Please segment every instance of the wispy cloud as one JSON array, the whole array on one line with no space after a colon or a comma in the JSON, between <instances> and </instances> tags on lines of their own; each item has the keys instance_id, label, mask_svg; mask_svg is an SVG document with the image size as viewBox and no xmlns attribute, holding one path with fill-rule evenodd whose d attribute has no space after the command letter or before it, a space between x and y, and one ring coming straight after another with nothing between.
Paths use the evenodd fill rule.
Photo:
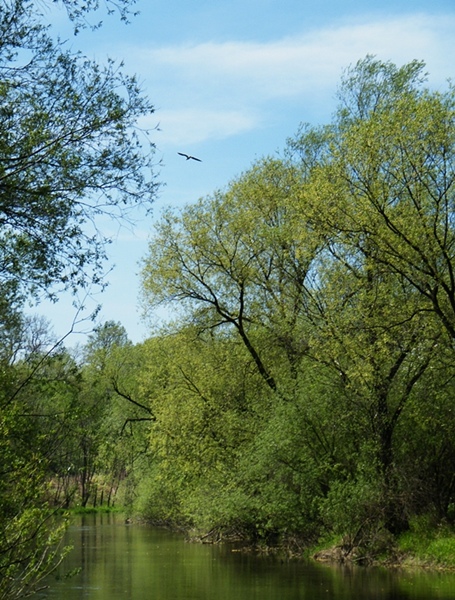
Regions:
<instances>
[{"instance_id":1,"label":"wispy cloud","mask_svg":"<svg viewBox=\"0 0 455 600\"><path fill-rule=\"evenodd\" d=\"M158 113L139 124L145 128L149 128L155 125L158 120L158 126L163 134L156 136L160 139L165 138L166 143L178 146L202 142L208 139L216 140L246 132L256 128L259 124L259 116L246 107L242 110L225 110L212 107L210 102L207 102L207 107L176 107L172 109L159 110Z\"/></svg>"},{"instance_id":2,"label":"wispy cloud","mask_svg":"<svg viewBox=\"0 0 455 600\"><path fill-rule=\"evenodd\" d=\"M455 13L443 17L422 14L374 21L365 19L352 23L343 23L266 43L230 41L218 43L214 41L172 46L129 49L128 54L134 57L135 68L142 74L152 98L159 97L157 119L161 122L162 136L166 143L197 142L231 136L262 125L268 104L279 101L285 108L286 102L305 101L313 103L331 102L343 68L370 54L401 64L415 58L424 60L427 64L432 84L441 85L451 74L455 24Z\"/></svg>"}]
</instances>

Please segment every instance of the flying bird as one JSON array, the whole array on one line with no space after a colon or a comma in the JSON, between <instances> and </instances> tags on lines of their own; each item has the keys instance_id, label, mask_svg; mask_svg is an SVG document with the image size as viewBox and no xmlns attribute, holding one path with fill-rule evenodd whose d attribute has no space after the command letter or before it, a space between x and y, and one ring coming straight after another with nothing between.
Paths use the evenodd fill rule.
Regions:
<instances>
[{"instance_id":1,"label":"flying bird","mask_svg":"<svg viewBox=\"0 0 455 600\"><path fill-rule=\"evenodd\" d=\"M179 155L185 157L187 161L191 159L200 162L202 162L202 160L193 156L189 155L184 153L178 152Z\"/></svg>"}]
</instances>

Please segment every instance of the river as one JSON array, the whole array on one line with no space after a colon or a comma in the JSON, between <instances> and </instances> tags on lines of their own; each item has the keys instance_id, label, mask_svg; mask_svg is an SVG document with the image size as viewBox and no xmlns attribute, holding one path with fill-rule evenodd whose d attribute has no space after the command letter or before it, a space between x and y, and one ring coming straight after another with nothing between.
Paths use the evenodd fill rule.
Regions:
<instances>
[{"instance_id":1,"label":"river","mask_svg":"<svg viewBox=\"0 0 455 600\"><path fill-rule=\"evenodd\" d=\"M204 545L185 542L181 535L158 528L134 524L126 524L121 515L107 514L78 516L68 530L65 542L75 547L49 581L49 588L37 594L39 599L78 600L321 600L455 600L455 574L419 571L400 571L372 568L337 567L293 560L284 562L276 558L236 552L228 545ZM64 574L79 568L79 573L67 578Z\"/></svg>"}]
</instances>

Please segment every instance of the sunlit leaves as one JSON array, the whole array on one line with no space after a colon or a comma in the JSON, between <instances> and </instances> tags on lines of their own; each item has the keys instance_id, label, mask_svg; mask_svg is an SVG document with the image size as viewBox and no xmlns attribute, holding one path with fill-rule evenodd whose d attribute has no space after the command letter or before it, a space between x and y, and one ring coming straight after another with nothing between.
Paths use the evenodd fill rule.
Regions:
<instances>
[{"instance_id":1,"label":"sunlit leaves","mask_svg":"<svg viewBox=\"0 0 455 600\"><path fill-rule=\"evenodd\" d=\"M102 66L53 42L41 26L31 7L26 10L13 13L17 28L12 33L9 19L0 22L7 31L3 32L0 61L0 272L3 281L13 280L21 292L39 291L49 293L52 283L73 289L100 281L107 237L99 226L99 217L106 216L122 221L129 220L132 206L141 205L149 209L156 188L152 171L153 145L145 134L135 128L138 118L153 111L150 101L143 96L135 77L126 75L120 65L110 61Z\"/></svg>"},{"instance_id":2,"label":"sunlit leaves","mask_svg":"<svg viewBox=\"0 0 455 600\"><path fill-rule=\"evenodd\" d=\"M453 445L442 421L449 419L454 329L453 219L454 137L453 89L436 93L424 88L423 64L415 61L400 68L368 57L347 71L340 86L340 107L331 124L319 128L303 127L289 144L284 159L261 160L223 190L179 211L168 212L159 223L143 266L144 303L178 305L179 316L172 326L174 338L153 341L153 349L166 347L166 353L149 360L150 372L143 372L158 416L152 445L160 461L156 471L174 492L171 503L175 517L181 509L186 520L221 525L237 520L259 536L295 527L310 534L319 528L349 535L372 549L377 531L395 532L406 525L406 516L414 510L435 510L445 516L455 489L443 459L425 459L427 448L438 448L441 457L453 458ZM250 428L232 454L232 412L223 409L220 399L241 382L248 402L244 420ZM440 480L437 493L430 492L418 472L418 460L425 462L427 474L438 465ZM233 369L232 378L214 367L215 356L224 356L222 365ZM225 445L215 443L224 424ZM425 442L425 432L431 430L436 440ZM406 457L409 447L419 460ZM445 417L433 410L436 401ZM411 442L414 429L420 443Z\"/></svg>"},{"instance_id":3,"label":"sunlit leaves","mask_svg":"<svg viewBox=\"0 0 455 600\"><path fill-rule=\"evenodd\" d=\"M47 1L4 0L0 14L0 330L1 435L0 452L0 598L12 599L30 594L55 561L54 546L63 532L51 518L51 494L44 482L51 477L58 481L64 467L66 478L73 467L85 476L95 461L86 448L100 442L101 430L90 430L106 406L93 406L102 394L83 386L78 368L66 352L48 353L48 337L37 340L32 324L19 314L25 300L48 296L55 299L57 291L103 286L105 251L109 238L101 220L114 220L131 223L131 209L140 205L147 213L154 197L153 144L148 135L137 128L137 119L154 111L150 101L144 96L134 76L125 75L122 65L109 61L103 66L72 51L58 40L52 39L43 13ZM76 30L87 23L88 16L99 8L98 0L84 2L61 0ZM124 20L135 0L106 1L105 6L117 9ZM76 449L84 454L88 464L71 465L69 456ZM72 490L68 490L64 502L69 502ZM89 492L85 478L84 501ZM59 501L57 489L53 501Z\"/></svg>"}]
</instances>

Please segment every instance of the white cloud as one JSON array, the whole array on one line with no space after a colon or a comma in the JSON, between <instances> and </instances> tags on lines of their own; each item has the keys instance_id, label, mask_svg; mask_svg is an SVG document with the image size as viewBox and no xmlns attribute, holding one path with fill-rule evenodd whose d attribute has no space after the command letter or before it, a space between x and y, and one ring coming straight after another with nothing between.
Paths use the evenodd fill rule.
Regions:
<instances>
[{"instance_id":1,"label":"white cloud","mask_svg":"<svg viewBox=\"0 0 455 600\"><path fill-rule=\"evenodd\" d=\"M340 68L370 53L394 60L409 60L409 56L431 60L445 55L448 65L451 58L444 50L453 49L453 36L455 25L455 16L435 17L422 14L373 22L360 22L350 25L346 24L314 31L298 36L265 43L243 42L206 42L193 45L174 46L145 50L144 57L150 65L156 65L179 72L181 77L196 82L204 81L206 85L227 84L233 81L249 82L250 87L256 87L259 82L262 89L272 96L298 92L305 86L300 79L303 73L320 80L338 74ZM284 85L276 86L275 81L279 81Z\"/></svg>"},{"instance_id":2,"label":"white cloud","mask_svg":"<svg viewBox=\"0 0 455 600\"><path fill-rule=\"evenodd\" d=\"M168 143L176 146L199 143L209 139L220 139L249 131L258 126L258 116L249 112L247 108L243 110L226 110L211 108L209 103L208 108L187 107L164 110L160 110L153 116L153 120L159 119L159 128L161 133L156 136L159 143L163 139ZM146 121L140 123L142 127L147 127Z\"/></svg>"},{"instance_id":3,"label":"white cloud","mask_svg":"<svg viewBox=\"0 0 455 600\"><path fill-rule=\"evenodd\" d=\"M229 41L219 43L212 41L174 46L129 49L128 54L146 82L151 98L159 98L156 117L160 122L166 142L175 144L201 141L234 135L262 125L268 107L279 101L285 111L287 102L300 102L312 105L331 102L343 68L370 54L401 64L416 58L426 61L432 82L440 85L451 75L455 14L443 16L418 15L371 21L366 20L341 24L266 43Z\"/></svg>"}]
</instances>

